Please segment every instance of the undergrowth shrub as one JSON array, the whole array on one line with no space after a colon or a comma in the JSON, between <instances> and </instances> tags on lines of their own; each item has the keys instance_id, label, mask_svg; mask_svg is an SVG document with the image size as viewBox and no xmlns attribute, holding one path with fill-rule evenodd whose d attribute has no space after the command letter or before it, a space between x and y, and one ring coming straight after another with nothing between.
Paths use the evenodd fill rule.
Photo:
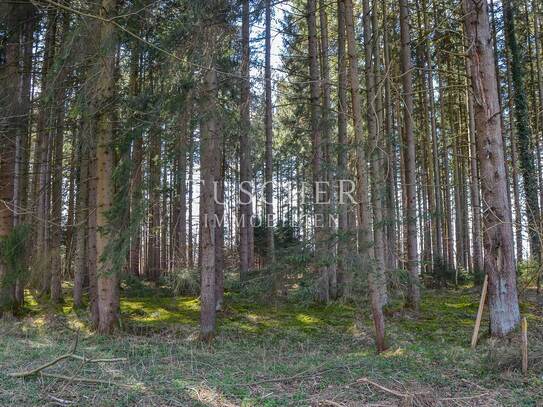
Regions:
<instances>
[{"instance_id":1,"label":"undergrowth shrub","mask_svg":"<svg viewBox=\"0 0 543 407\"><path fill-rule=\"evenodd\" d=\"M27 260L28 244L30 228L28 224L21 224L14 227L8 236L0 241L0 260L6 265L6 271L0 281L0 287L14 286L18 280L24 282L28 277L28 264ZM11 298L0 298L0 307L11 307L16 304L10 304Z\"/></svg>"},{"instance_id":2,"label":"undergrowth shrub","mask_svg":"<svg viewBox=\"0 0 543 407\"><path fill-rule=\"evenodd\" d=\"M200 292L200 274L197 268L178 268L164 274L162 278L163 285L170 290L175 296L197 296Z\"/></svg>"}]
</instances>

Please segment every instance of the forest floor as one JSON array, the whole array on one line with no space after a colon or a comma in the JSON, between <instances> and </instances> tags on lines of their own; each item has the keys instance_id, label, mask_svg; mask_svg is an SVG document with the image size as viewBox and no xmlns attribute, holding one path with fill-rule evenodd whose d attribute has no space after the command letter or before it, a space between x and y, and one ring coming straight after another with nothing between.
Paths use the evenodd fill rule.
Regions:
<instances>
[{"instance_id":1,"label":"forest floor","mask_svg":"<svg viewBox=\"0 0 543 407\"><path fill-rule=\"evenodd\" d=\"M394 406L398 405L431 406L543 406L543 315L534 293L528 293L522 304L522 314L527 317L530 336L530 369L527 375L520 373L520 352L516 333L509 341L496 343L488 338L486 319L483 323L480 344L472 351L469 345L478 303L478 292L472 288L455 291L425 290L420 314L416 316L393 304L387 311L387 334L390 347L385 353L376 356L373 345L371 321L366 311L358 311L347 305L312 306L255 304L237 295L227 295L227 308L219 317L219 334L210 345L198 341L198 299L185 297L168 298L157 293L137 298L122 298L123 332L114 337L99 336L86 330L86 315L74 312L68 302L60 315L34 303L23 320L0 322L0 406L288 406ZM14 379L7 374L36 367L70 351L77 335L79 339L76 353L91 358L127 358L113 363L84 363L80 360L65 360L43 371L75 378L70 380L41 376ZM74 382L79 378L110 380L112 384Z\"/></svg>"}]
</instances>

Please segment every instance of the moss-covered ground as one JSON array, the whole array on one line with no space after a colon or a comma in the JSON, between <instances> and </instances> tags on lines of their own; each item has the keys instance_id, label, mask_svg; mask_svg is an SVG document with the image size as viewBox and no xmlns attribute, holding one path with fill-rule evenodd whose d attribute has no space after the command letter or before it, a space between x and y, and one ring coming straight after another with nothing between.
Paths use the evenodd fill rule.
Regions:
<instances>
[{"instance_id":1,"label":"moss-covered ground","mask_svg":"<svg viewBox=\"0 0 543 407\"><path fill-rule=\"evenodd\" d=\"M536 296L531 294L523 300L522 312L528 319L530 335L530 372L524 376L520 371L520 351L514 334L504 346L488 338L488 321L484 320L479 347L472 351L469 346L478 302L477 290L464 289L455 291L425 291L421 311L417 316L403 309L399 303L390 305L387 310L387 330L389 350L376 356L373 346L371 321L367 310L341 304L325 306L279 305L255 303L238 295L227 295L225 310L220 314L217 338L209 344L198 341L199 301L192 297L166 297L159 291L122 299L123 331L114 337L100 336L88 330L86 313L72 310L69 299L61 309L52 310L28 298L28 312L24 319L0 322L0 406L32 406L55 405L91 406L385 406L402 405L406 400L359 379L366 378L394 392L412 395L413 405L476 406L496 405L525 406L543 405L543 346L543 318ZM78 353L93 358L127 358L123 362L83 364L79 361L64 361L46 371L70 376L108 380L116 384L87 384L47 377L13 378L6 374L40 365L70 350L78 331Z\"/></svg>"}]
</instances>

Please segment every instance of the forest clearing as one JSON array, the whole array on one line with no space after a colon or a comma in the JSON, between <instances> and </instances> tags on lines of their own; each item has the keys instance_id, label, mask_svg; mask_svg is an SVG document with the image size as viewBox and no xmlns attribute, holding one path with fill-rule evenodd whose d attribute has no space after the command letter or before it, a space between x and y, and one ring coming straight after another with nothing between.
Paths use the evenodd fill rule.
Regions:
<instances>
[{"instance_id":1,"label":"forest clearing","mask_svg":"<svg viewBox=\"0 0 543 407\"><path fill-rule=\"evenodd\" d=\"M543 406L543 3L535 0L0 0L0 406Z\"/></svg>"}]
</instances>

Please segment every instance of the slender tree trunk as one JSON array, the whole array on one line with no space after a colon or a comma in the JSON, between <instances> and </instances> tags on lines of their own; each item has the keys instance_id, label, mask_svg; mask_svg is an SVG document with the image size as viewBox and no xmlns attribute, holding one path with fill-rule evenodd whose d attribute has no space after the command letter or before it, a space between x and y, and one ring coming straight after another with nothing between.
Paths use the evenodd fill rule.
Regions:
<instances>
[{"instance_id":1,"label":"slender tree trunk","mask_svg":"<svg viewBox=\"0 0 543 407\"><path fill-rule=\"evenodd\" d=\"M72 277L72 266L75 248L75 241L74 237L76 218L76 186L78 170L79 154L76 135L77 131L75 124L72 129L73 131L73 135L71 141L70 167L70 173L68 183L68 207L67 214L66 237L66 250L64 270L64 275Z\"/></svg>"},{"instance_id":2,"label":"slender tree trunk","mask_svg":"<svg viewBox=\"0 0 543 407\"><path fill-rule=\"evenodd\" d=\"M469 145L470 167L471 174L470 181L471 196L472 214L473 214L472 223L473 259L473 270L475 276L483 272L484 268L482 244L481 223L481 201L479 181L479 167L477 159L476 137L475 122L475 117L473 96L468 87L467 95L469 134ZM471 61L466 57L466 73L471 76Z\"/></svg>"},{"instance_id":3,"label":"slender tree trunk","mask_svg":"<svg viewBox=\"0 0 543 407\"><path fill-rule=\"evenodd\" d=\"M214 167L215 173L214 177L216 181L215 192L216 199L215 206L215 212L217 221L215 233L215 309L218 311L222 310L224 299L224 223L225 201L225 168L226 162L224 141L218 143L219 147L217 153L220 162Z\"/></svg>"},{"instance_id":4,"label":"slender tree trunk","mask_svg":"<svg viewBox=\"0 0 543 407\"><path fill-rule=\"evenodd\" d=\"M384 182L381 176L382 172L381 144L379 130L379 115L380 109L378 105L380 97L377 88L377 79L379 59L378 46L378 29L375 16L376 8L372 13L370 9L369 0L363 0L363 16L365 55L365 67L367 106L367 119L369 134L370 158L371 196L371 202L373 210L373 247L375 263L374 278L375 283L380 291L380 297L383 305L388 302L386 286L384 249L383 244L383 219L382 186Z\"/></svg>"},{"instance_id":5,"label":"slender tree trunk","mask_svg":"<svg viewBox=\"0 0 543 407\"><path fill-rule=\"evenodd\" d=\"M481 3L476 0L464 0L465 21L471 70L471 78L475 104L474 111L477 152L480 166L481 186L484 205L483 212L483 237L485 254L484 267L489 278L488 297L490 311L491 335L500 337L509 333L518 325L520 318L516 285L516 276L514 264L512 227L507 220L510 209L507 197L507 186L505 174L504 148L501 135L501 129L494 62L494 56L491 43L488 10L486 2Z\"/></svg>"},{"instance_id":6,"label":"slender tree trunk","mask_svg":"<svg viewBox=\"0 0 543 407\"><path fill-rule=\"evenodd\" d=\"M273 193L273 151L272 146L273 140L272 95L271 72L271 0L266 0L265 19L265 141L265 210L266 240L266 252L267 258L266 260L269 265L275 261L274 235Z\"/></svg>"},{"instance_id":7,"label":"slender tree trunk","mask_svg":"<svg viewBox=\"0 0 543 407\"><path fill-rule=\"evenodd\" d=\"M77 238L76 242L77 248L77 255L74 276L73 299L75 308L82 308L83 289L85 278L88 274L87 264L88 260L87 239L88 234L87 229L88 209L89 203L88 199L89 189L89 150L85 140L79 140L79 172L78 189L76 209L77 230L76 228Z\"/></svg>"},{"instance_id":8,"label":"slender tree trunk","mask_svg":"<svg viewBox=\"0 0 543 407\"><path fill-rule=\"evenodd\" d=\"M385 217L387 250L386 255L386 268L389 272L391 276L397 268L397 221L396 210L397 206L396 191L396 175L397 171L396 158L396 141L394 123L394 117L392 100L391 79L392 66L390 60L390 47L388 30L384 28L383 33L384 63L384 67L386 74L384 78L385 104L386 113L385 118L386 152L387 156L386 161L386 213ZM386 2L382 1L383 27L388 27L389 21L386 8Z\"/></svg>"},{"instance_id":9,"label":"slender tree trunk","mask_svg":"<svg viewBox=\"0 0 543 407\"><path fill-rule=\"evenodd\" d=\"M54 112L56 122L54 140L54 154L53 159L54 171L52 171L52 185L51 216L53 224L51 235L51 279L50 283L51 291L51 301L58 304L62 299L62 290L61 286L62 274L61 254L62 234L62 220L63 192L62 188L63 180L63 159L64 137L64 129L65 113L64 102L66 90L66 81L68 73L68 64L65 62L58 70L55 81L54 96L55 107ZM61 40L59 46L59 51L64 52L69 33L70 17L67 12L63 12L62 15L63 22L62 27Z\"/></svg>"},{"instance_id":10,"label":"slender tree trunk","mask_svg":"<svg viewBox=\"0 0 543 407\"><path fill-rule=\"evenodd\" d=\"M251 221L253 213L252 202L252 185L251 181L252 177L251 162L251 145L249 136L251 127L250 118L250 106L251 102L250 91L250 43L249 0L243 0L242 5L242 33L241 90L240 111L241 121L240 144L240 193L239 210L240 218L239 222L240 238L240 277L243 281L247 274L253 267L254 240L253 235L253 229Z\"/></svg>"},{"instance_id":11,"label":"slender tree trunk","mask_svg":"<svg viewBox=\"0 0 543 407\"><path fill-rule=\"evenodd\" d=\"M331 111L331 94L329 58L329 49L328 16L326 10L325 0L319 0L319 17L321 37L321 55L322 100L321 123L322 130L321 137L321 144L320 148L324 165L321 167L321 177L324 182L326 197L325 203L321 205L323 210L323 229L325 242L325 249L323 253L326 257L327 278L329 297L333 299L337 298L337 275L336 266L335 245L331 237L333 230L330 219L334 212L333 179L332 179L330 147Z\"/></svg>"},{"instance_id":12,"label":"slender tree trunk","mask_svg":"<svg viewBox=\"0 0 543 407\"><path fill-rule=\"evenodd\" d=\"M407 197L406 201L407 235L407 266L409 277L408 305L418 311L420 304L420 293L418 271L418 258L417 241L416 218L416 173L415 150L415 142L413 130L413 96L411 74L411 63L410 54L411 52L409 26L409 14L407 0L400 0L401 57L400 55L401 65L404 106L405 146L406 182L406 193Z\"/></svg>"},{"instance_id":13,"label":"slender tree trunk","mask_svg":"<svg viewBox=\"0 0 543 407\"><path fill-rule=\"evenodd\" d=\"M179 129L180 133L180 138L177 157L177 194L176 203L175 230L175 255L174 253L175 264L179 267L186 267L187 265L187 189L186 185L187 181L187 155L189 148L190 135L192 131L191 125L192 111L192 93L189 91L186 98L183 111L180 115L180 124Z\"/></svg>"},{"instance_id":14,"label":"slender tree trunk","mask_svg":"<svg viewBox=\"0 0 543 407\"><path fill-rule=\"evenodd\" d=\"M337 5L338 45L338 110L337 119L338 136L337 181L341 183L348 178L347 155L348 148L347 127L347 60L345 46L345 4L343 0L338 0ZM351 202L341 194L338 201L338 223L337 276L338 296L349 297L352 283L352 273L346 260L352 247L349 245L351 238L348 234L350 229L349 224L348 213ZM344 184L339 184L341 189Z\"/></svg>"},{"instance_id":15,"label":"slender tree trunk","mask_svg":"<svg viewBox=\"0 0 543 407\"><path fill-rule=\"evenodd\" d=\"M57 19L58 13L56 9L47 11L47 20L41 76L40 105L37 122L37 136L35 152L34 175L34 196L37 203L35 214L36 226L36 255L34 259L34 265L41 278L39 290L41 295L49 295L51 278L49 239L50 189L50 166L54 124L53 120L54 114L53 104L51 102L52 96L51 83L56 47Z\"/></svg>"},{"instance_id":16,"label":"slender tree trunk","mask_svg":"<svg viewBox=\"0 0 543 407\"><path fill-rule=\"evenodd\" d=\"M349 78L351 91L353 124L355 135L357 162L357 184L358 218L359 224L358 235L359 253L363 259L367 259L367 266L370 267L373 259L373 253L371 249L370 232L370 210L367 165L363 143L363 129L360 98L357 53L357 46L355 37L352 0L345 0L345 16L349 64ZM385 350L385 324L382 306L381 292L375 280L375 273L369 269L368 276L370 299L376 335L376 345L378 353Z\"/></svg>"},{"instance_id":17,"label":"slender tree trunk","mask_svg":"<svg viewBox=\"0 0 543 407\"><path fill-rule=\"evenodd\" d=\"M132 116L133 124L133 136L131 187L130 190L130 222L135 223L136 225L134 234L131 236L129 258L129 271L134 276L139 277L140 271L141 233L140 221L142 209L142 173L143 151L143 136L141 116L138 112L140 111L141 107L137 101L141 91L141 69L140 65L141 53L141 45L139 41L134 41L131 48L129 86L129 93L132 100L132 108L134 112ZM135 32L140 32L140 27L139 22L136 22Z\"/></svg>"},{"instance_id":18,"label":"slender tree trunk","mask_svg":"<svg viewBox=\"0 0 543 407\"><path fill-rule=\"evenodd\" d=\"M91 105L89 115L84 119L86 120L84 137L89 143L88 184L88 201L87 224L87 235L86 239L87 253L87 266L89 297L89 307L91 314L92 324L94 328L98 329L99 317L97 275L98 264L97 241L97 178L96 141L92 139L91 135L96 133L96 124L93 119L94 115L95 107Z\"/></svg>"},{"instance_id":19,"label":"slender tree trunk","mask_svg":"<svg viewBox=\"0 0 543 407\"><path fill-rule=\"evenodd\" d=\"M187 222L188 233L187 237L188 241L187 253L188 259L188 266L191 270L194 266L194 255L193 232L193 204L192 206L193 198L193 176L194 154L193 138L193 134L192 129L189 134L189 138L188 143L189 152L188 183L189 181L188 190L188 224Z\"/></svg>"}]
</instances>

